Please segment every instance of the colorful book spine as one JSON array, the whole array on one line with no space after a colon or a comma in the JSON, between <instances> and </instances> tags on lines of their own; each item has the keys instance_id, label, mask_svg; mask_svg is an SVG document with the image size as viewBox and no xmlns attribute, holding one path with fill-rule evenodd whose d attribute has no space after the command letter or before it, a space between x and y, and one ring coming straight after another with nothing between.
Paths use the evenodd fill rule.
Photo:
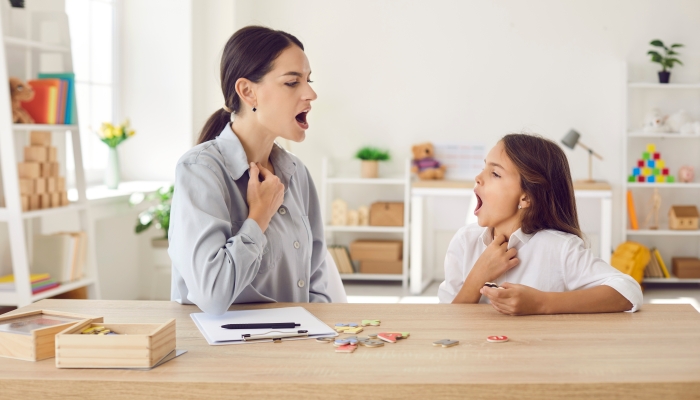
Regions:
<instances>
[{"instance_id":1,"label":"colorful book spine","mask_svg":"<svg viewBox=\"0 0 700 400\"><path fill-rule=\"evenodd\" d=\"M667 268L666 267L664 262L660 254L657 249L654 249L654 255L656 258L665 278L670 278L670 274Z\"/></svg>"},{"instance_id":2,"label":"colorful book spine","mask_svg":"<svg viewBox=\"0 0 700 400\"><path fill-rule=\"evenodd\" d=\"M636 214L632 192L628 190L627 193L627 207L629 216L630 224L632 230L638 230L638 222Z\"/></svg>"}]
</instances>

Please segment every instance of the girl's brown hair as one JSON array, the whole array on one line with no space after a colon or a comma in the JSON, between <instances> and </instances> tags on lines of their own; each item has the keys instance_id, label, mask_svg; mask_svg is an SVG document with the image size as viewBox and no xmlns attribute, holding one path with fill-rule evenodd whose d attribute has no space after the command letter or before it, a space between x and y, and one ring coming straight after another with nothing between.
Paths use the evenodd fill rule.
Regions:
<instances>
[{"instance_id":1,"label":"girl's brown hair","mask_svg":"<svg viewBox=\"0 0 700 400\"><path fill-rule=\"evenodd\" d=\"M521 178L521 187L530 201L530 207L523 209L521 231L526 234L533 234L544 229L554 229L575 235L583 239L579 225L572 181L568 161L565 154L559 146L550 140L538 136L526 134L508 134L501 139L507 155L517 168Z\"/></svg>"},{"instance_id":2,"label":"girl's brown hair","mask_svg":"<svg viewBox=\"0 0 700 400\"><path fill-rule=\"evenodd\" d=\"M231 113L238 113L241 106L241 101L235 89L236 81L241 77L257 83L272 69L274 60L287 48L291 46L297 46L304 50L303 44L294 36L288 33L259 26L247 26L234 33L225 45L220 66L220 74L221 86L224 97L225 105L232 112L226 111L223 107L213 113L203 127L198 140L198 144L211 140L217 137L231 119Z\"/></svg>"}]
</instances>

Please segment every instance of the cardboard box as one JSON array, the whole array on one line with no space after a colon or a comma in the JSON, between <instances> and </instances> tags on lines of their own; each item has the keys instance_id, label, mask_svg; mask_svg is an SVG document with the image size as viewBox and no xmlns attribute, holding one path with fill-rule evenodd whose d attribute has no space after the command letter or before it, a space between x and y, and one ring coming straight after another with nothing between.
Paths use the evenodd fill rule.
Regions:
<instances>
[{"instance_id":1,"label":"cardboard box","mask_svg":"<svg viewBox=\"0 0 700 400\"><path fill-rule=\"evenodd\" d=\"M696 258L686 257L672 257L672 270L673 274L678 278L685 279L695 279L700 278L700 259Z\"/></svg>"},{"instance_id":2,"label":"cardboard box","mask_svg":"<svg viewBox=\"0 0 700 400\"><path fill-rule=\"evenodd\" d=\"M403 270L403 261L360 261L360 273L377 274L402 274Z\"/></svg>"},{"instance_id":3,"label":"cardboard box","mask_svg":"<svg viewBox=\"0 0 700 400\"><path fill-rule=\"evenodd\" d=\"M372 204L370 210L370 220L369 222L370 226L404 226L404 202L378 202Z\"/></svg>"},{"instance_id":4,"label":"cardboard box","mask_svg":"<svg viewBox=\"0 0 700 400\"><path fill-rule=\"evenodd\" d=\"M22 162L18 164L18 172L19 178L28 179L35 179L40 177L41 168L39 163L33 162Z\"/></svg>"},{"instance_id":5,"label":"cardboard box","mask_svg":"<svg viewBox=\"0 0 700 400\"><path fill-rule=\"evenodd\" d=\"M368 240L358 240L350 243L350 253L353 261L402 261L403 241L390 241Z\"/></svg>"},{"instance_id":6,"label":"cardboard box","mask_svg":"<svg viewBox=\"0 0 700 400\"><path fill-rule=\"evenodd\" d=\"M34 180L30 179L19 178L19 183L20 195L27 195L34 194L35 192L35 185Z\"/></svg>"},{"instance_id":7,"label":"cardboard box","mask_svg":"<svg viewBox=\"0 0 700 400\"><path fill-rule=\"evenodd\" d=\"M32 146L51 146L51 139L52 135L50 131L32 131L30 134L30 142Z\"/></svg>"},{"instance_id":8,"label":"cardboard box","mask_svg":"<svg viewBox=\"0 0 700 400\"><path fill-rule=\"evenodd\" d=\"M176 348L176 323L174 318L167 322L161 324L125 323L97 323L88 320L64 330L56 335L55 345L56 349L56 368L150 368ZM101 326L114 331L118 335L86 335L80 333L84 330L94 326Z\"/></svg>"},{"instance_id":9,"label":"cardboard box","mask_svg":"<svg viewBox=\"0 0 700 400\"><path fill-rule=\"evenodd\" d=\"M55 353L55 340L56 334L79 323L90 322L101 322L103 318L70 313L45 310L36 310L10 315L0 315L0 325L6 325L0 332L0 356L30 361L37 361L54 357ZM19 326L13 327L8 325L12 323ZM31 322L38 319L43 321ZM42 329L42 325L47 326Z\"/></svg>"}]
</instances>

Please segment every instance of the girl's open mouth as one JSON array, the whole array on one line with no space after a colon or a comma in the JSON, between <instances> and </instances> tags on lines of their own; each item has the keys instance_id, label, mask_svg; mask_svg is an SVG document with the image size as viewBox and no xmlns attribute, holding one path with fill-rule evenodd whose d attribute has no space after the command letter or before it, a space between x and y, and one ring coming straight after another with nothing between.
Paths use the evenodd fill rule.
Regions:
<instances>
[{"instance_id":1,"label":"girl's open mouth","mask_svg":"<svg viewBox=\"0 0 700 400\"><path fill-rule=\"evenodd\" d=\"M475 216L478 213L483 204L483 202L478 194L475 193L477 200L477 205L474 212Z\"/></svg>"},{"instance_id":2,"label":"girl's open mouth","mask_svg":"<svg viewBox=\"0 0 700 400\"><path fill-rule=\"evenodd\" d=\"M297 114L295 118L297 122L302 129L308 129L309 125L306 119L308 111L304 111L298 114Z\"/></svg>"}]
</instances>

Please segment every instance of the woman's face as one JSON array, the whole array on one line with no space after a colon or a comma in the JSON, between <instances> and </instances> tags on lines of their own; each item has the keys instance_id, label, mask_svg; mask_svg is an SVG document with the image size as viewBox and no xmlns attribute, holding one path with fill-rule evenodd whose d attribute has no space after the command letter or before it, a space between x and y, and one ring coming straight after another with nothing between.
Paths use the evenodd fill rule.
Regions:
<instances>
[{"instance_id":1,"label":"woman's face","mask_svg":"<svg viewBox=\"0 0 700 400\"><path fill-rule=\"evenodd\" d=\"M301 143L305 138L305 131L310 127L306 116L311 109L311 102L318 97L310 85L310 76L311 72L308 59L303 51L298 46L292 45L283 51L273 63L273 69L265 75L259 83L255 84L256 88L257 110L253 115L272 135Z\"/></svg>"},{"instance_id":2,"label":"woman's face","mask_svg":"<svg viewBox=\"0 0 700 400\"><path fill-rule=\"evenodd\" d=\"M518 228L521 222L518 205L526 207L530 204L521 201L523 194L520 182L520 176L515 166L506 153L502 142L498 142L496 146L492 148L486 157L484 170L475 177L476 184L474 190L477 197L477 206L475 212L480 226L486 226L503 230L510 230Z\"/></svg>"}]
</instances>

